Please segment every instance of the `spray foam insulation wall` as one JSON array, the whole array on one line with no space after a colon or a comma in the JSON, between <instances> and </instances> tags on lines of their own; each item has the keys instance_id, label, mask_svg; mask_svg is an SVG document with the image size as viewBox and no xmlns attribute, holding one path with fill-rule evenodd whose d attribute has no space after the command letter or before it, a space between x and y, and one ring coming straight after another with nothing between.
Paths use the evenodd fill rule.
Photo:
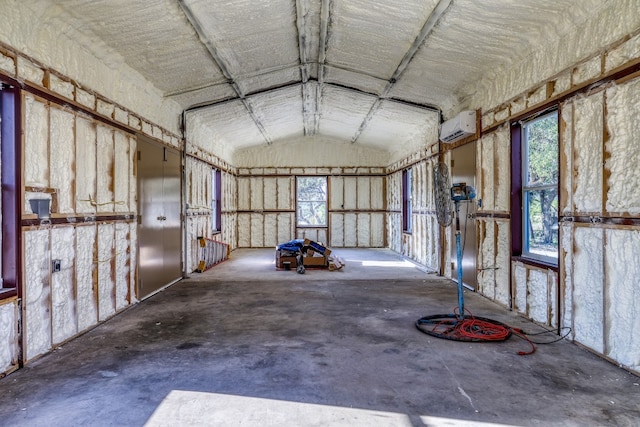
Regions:
<instances>
[{"instance_id":1,"label":"spray foam insulation wall","mask_svg":"<svg viewBox=\"0 0 640 427\"><path fill-rule=\"evenodd\" d=\"M0 300L0 372L7 372L17 367L18 350L17 339L18 323L19 319L16 299Z\"/></svg>"},{"instance_id":2,"label":"spray foam insulation wall","mask_svg":"<svg viewBox=\"0 0 640 427\"><path fill-rule=\"evenodd\" d=\"M557 290L557 280L554 273L546 270L546 269L534 267L518 262L514 262L512 266L512 278L514 286L513 308L536 322L553 327L557 326Z\"/></svg>"},{"instance_id":3,"label":"spray foam insulation wall","mask_svg":"<svg viewBox=\"0 0 640 427\"><path fill-rule=\"evenodd\" d=\"M607 273L606 291L604 295L606 303L605 308L607 317L604 327L606 338L606 355L622 364L640 373L640 340L636 337L640 337L640 289L638 285L638 279L640 275L640 268L638 264L638 255L640 251L640 230L634 230L606 229L605 262L604 268Z\"/></svg>"},{"instance_id":4,"label":"spray foam insulation wall","mask_svg":"<svg viewBox=\"0 0 640 427\"><path fill-rule=\"evenodd\" d=\"M24 151L25 155L24 172L25 195L24 212L26 218L34 218L28 199L45 197L51 199L51 217L67 219L67 224L32 226L23 230L24 255L24 360L28 361L111 316L135 300L135 268L136 224L127 218L135 216L136 184L133 165L136 139L131 135L26 93L24 99L25 122ZM122 213L122 219L100 221L99 215ZM52 271L52 260L59 260L61 269L57 272Z\"/></svg>"},{"instance_id":5,"label":"spray foam insulation wall","mask_svg":"<svg viewBox=\"0 0 640 427\"><path fill-rule=\"evenodd\" d=\"M24 185L35 191L27 191L24 206L25 213L32 213L28 199L33 198L51 198L51 216L66 216L75 214L128 213L135 211L136 180L134 176L133 161L135 138L131 135L65 110L27 93L24 97L25 109L25 140L24 155L29 161L24 161Z\"/></svg>"},{"instance_id":6,"label":"spray foam insulation wall","mask_svg":"<svg viewBox=\"0 0 640 427\"><path fill-rule=\"evenodd\" d=\"M389 174L386 179L387 209L386 222L387 236L389 248L406 256L433 270L438 270L440 265L440 229L435 214L435 206L433 194L433 169L436 158L418 160L410 166L412 171L411 193L412 203L412 233L404 233L402 221L402 193L402 168Z\"/></svg>"},{"instance_id":7,"label":"spray foam insulation wall","mask_svg":"<svg viewBox=\"0 0 640 427\"><path fill-rule=\"evenodd\" d=\"M337 247L383 247L385 240L385 176L372 174L368 167L369 172L361 172L356 176L338 173L325 168L317 168L266 170L258 168L259 176L242 175L237 178L238 198L238 247L271 247L294 238L307 238ZM321 227L296 229L295 180L296 175L317 175L328 176L328 198L329 220L328 228Z\"/></svg>"},{"instance_id":8,"label":"spray foam insulation wall","mask_svg":"<svg viewBox=\"0 0 640 427\"><path fill-rule=\"evenodd\" d=\"M74 247L75 241L75 229L72 227L60 227L51 230L51 251L52 259L59 259L61 262L61 271L51 275L51 286L52 290L51 301L52 311L51 309L52 339L52 343L59 343L72 336L77 333L77 329L74 268L75 262L75 252L67 249Z\"/></svg>"},{"instance_id":9,"label":"spray foam insulation wall","mask_svg":"<svg viewBox=\"0 0 640 427\"><path fill-rule=\"evenodd\" d=\"M504 306L510 307L510 280L509 269L504 266L509 266L510 258L510 242L509 238L510 232L509 228L510 224L508 220L494 219L483 219L477 219L479 248L479 252L477 256L477 264L478 273L477 277L478 289L482 294Z\"/></svg>"},{"instance_id":10,"label":"spray foam insulation wall","mask_svg":"<svg viewBox=\"0 0 640 427\"><path fill-rule=\"evenodd\" d=\"M330 190L329 205L330 217L330 245L337 247L384 247L384 227L385 215L382 211L385 205L384 200L385 195L384 176L329 176Z\"/></svg>"},{"instance_id":11,"label":"spray foam insulation wall","mask_svg":"<svg viewBox=\"0 0 640 427\"><path fill-rule=\"evenodd\" d=\"M638 322L640 295L635 284L640 274L637 258L640 230L635 225L608 225L597 223L591 224L563 224L562 229L562 254L564 262L563 326L573 327L574 340L593 350L604 355L637 372L640 367L640 347L630 336L637 336L640 326ZM639 111L640 79L635 79L618 86L613 86L589 96L572 100L563 106L564 140L563 157L568 160L570 173L562 188L569 201L562 206L562 213L570 215L588 214L597 217L611 215L635 218L640 211L639 199L640 173L637 166L640 160L640 149L634 139L640 130L637 120L629 120L633 113Z\"/></svg>"},{"instance_id":12,"label":"spray foam insulation wall","mask_svg":"<svg viewBox=\"0 0 640 427\"><path fill-rule=\"evenodd\" d=\"M212 183L212 167L206 163L190 157L186 158L186 181L187 193L186 203L188 207L185 222L187 247L185 248L186 254L186 271L195 271L198 267L198 263L200 259L200 249L198 237L211 237L212 223L211 215L212 211L211 205L213 192Z\"/></svg>"},{"instance_id":13,"label":"spray foam insulation wall","mask_svg":"<svg viewBox=\"0 0 640 427\"><path fill-rule=\"evenodd\" d=\"M212 226L212 201L214 192L212 179L214 167L209 163L187 155L186 160L186 201L187 205L186 228L186 238L187 244L185 249L186 263L186 271L196 271L201 255L201 251L198 240L199 237L207 237L228 244L231 249L235 249L237 242L236 232L238 197L238 184L235 175L220 169L220 195L221 223L215 235ZM250 202L250 198L242 198L240 204L248 209ZM246 184L248 189L249 182L242 181L241 186ZM278 185L285 186L284 182L278 181Z\"/></svg>"},{"instance_id":14,"label":"spray foam insulation wall","mask_svg":"<svg viewBox=\"0 0 640 427\"><path fill-rule=\"evenodd\" d=\"M76 303L78 331L82 331L94 325L98 322L98 301L96 292L97 288L97 267L94 261L98 257L96 244L97 234L97 229L95 225L84 225L76 227L76 237L75 246L76 252L75 275L77 292Z\"/></svg>"},{"instance_id":15,"label":"spray foam insulation wall","mask_svg":"<svg viewBox=\"0 0 640 427\"><path fill-rule=\"evenodd\" d=\"M51 289L49 263L50 259L49 236L49 230L36 230L23 233L24 251L30 255L25 258L25 266L23 298L24 322L24 334L23 338L24 346L24 359L27 360L44 353L52 347L51 324Z\"/></svg>"},{"instance_id":16,"label":"spray foam insulation wall","mask_svg":"<svg viewBox=\"0 0 640 427\"><path fill-rule=\"evenodd\" d=\"M618 50L606 63L597 55L604 47L635 33L640 26L639 4L634 0L619 0L606 2L596 2L590 7L585 3L580 10L574 8L575 19L561 26L561 31L549 36L532 51L518 61L507 63L485 74L482 79L475 81L462 91L471 94L470 106L484 110L489 110L518 95L539 87L542 81L557 76L556 82L571 85L577 85L599 74L604 62L608 71L619 65L627 58L637 58L637 40ZM559 84L555 91L562 92L564 88ZM590 13L595 8L599 9L597 13Z\"/></svg>"},{"instance_id":17,"label":"spray foam insulation wall","mask_svg":"<svg viewBox=\"0 0 640 427\"><path fill-rule=\"evenodd\" d=\"M118 222L113 224L43 227L44 228L25 231L25 253L30 254L25 260L25 332L26 352L25 359L29 360L47 351L53 346L62 342L108 318L131 303L134 284L131 271L135 264L131 258L132 230L136 227L135 223ZM51 262L54 258L61 261L61 271L52 273Z\"/></svg>"},{"instance_id":18,"label":"spray foam insulation wall","mask_svg":"<svg viewBox=\"0 0 640 427\"><path fill-rule=\"evenodd\" d=\"M2 41L9 45L25 50L17 54L17 62L13 64L0 54L0 67L8 71L13 76L15 72L17 79L43 85L48 78L50 90L88 107L95 106L95 96L69 81L82 82L82 87L95 91L142 115L174 132L179 132L177 118L183 109L175 102L163 97L161 91L144 79L142 75L125 63L122 56L116 53L103 42L96 43L95 35L86 33L83 27L64 22L63 15L56 5L49 5L41 3L18 2L11 7L4 8L0 20L0 26L3 30ZM42 67L53 67L66 78L58 79L54 73L46 74ZM23 55L35 58L43 64L42 66L33 63ZM90 7L91 13L98 14L102 13L99 8ZM111 114L104 115L112 118Z\"/></svg>"},{"instance_id":19,"label":"spray foam insulation wall","mask_svg":"<svg viewBox=\"0 0 640 427\"><path fill-rule=\"evenodd\" d=\"M477 207L479 212L509 212L510 194L510 169L506 166L510 164L510 133L508 127L501 127L497 131L486 134L478 141L476 150L477 174L477 197L481 202L481 206Z\"/></svg>"},{"instance_id":20,"label":"spray foam insulation wall","mask_svg":"<svg viewBox=\"0 0 640 427\"><path fill-rule=\"evenodd\" d=\"M273 167L282 168L307 167L311 168L334 167L378 167L389 164L390 159L387 151L369 147L361 144L345 144L343 140L335 140L339 136L343 136L348 140L354 135L333 135L329 132L329 136L311 136L279 142L269 145L262 145L238 150L234 152L232 163L239 168ZM354 131L361 124L364 117L357 122ZM323 116L322 124L328 119ZM344 100L343 105L350 105Z\"/></svg>"},{"instance_id":21,"label":"spray foam insulation wall","mask_svg":"<svg viewBox=\"0 0 640 427\"><path fill-rule=\"evenodd\" d=\"M610 88L606 91L607 125L609 136L606 147L608 157L605 165L609 174L607 182L608 192L607 190L606 211L612 213L626 213L634 215L640 214L640 156L640 149L637 138L640 133L640 121L636 119L640 110L640 79L637 78L631 82L620 86Z\"/></svg>"},{"instance_id":22,"label":"spray foam insulation wall","mask_svg":"<svg viewBox=\"0 0 640 427\"><path fill-rule=\"evenodd\" d=\"M606 355L624 366L637 372L640 368L640 345L631 337L636 337L640 332L640 293L637 287L637 278L640 274L640 269L637 262L637 254L640 249L640 230L634 229L610 227L595 227L590 224L563 224L562 250L564 263L564 309L562 326L571 327L576 341L597 352Z\"/></svg>"},{"instance_id":23,"label":"spray foam insulation wall","mask_svg":"<svg viewBox=\"0 0 640 427\"><path fill-rule=\"evenodd\" d=\"M244 211L238 214L238 247L274 247L278 244L294 238L295 207L294 203L295 181L293 177L273 176L242 176L237 178L238 198L238 211Z\"/></svg>"},{"instance_id":24,"label":"spray foam insulation wall","mask_svg":"<svg viewBox=\"0 0 640 427\"><path fill-rule=\"evenodd\" d=\"M640 79L633 78L617 85L612 84L569 99L560 106L560 213L569 220L560 224L560 263L559 278L552 269L545 270L518 262L512 263L513 308L539 322L553 327L559 315L560 326L573 328L573 337L579 343L635 371L640 367L640 351L628 334L637 332L637 307L640 303L634 281L640 274L636 257L632 261L630 253L637 253L637 219L640 212L640 149L635 139L640 127L634 118L640 110ZM565 62L569 65L549 83L547 96L555 96L632 60L637 60L640 49L640 38L636 35L622 40L610 50L585 61ZM499 128L497 132L483 135L478 147L479 196L483 199L482 211L499 212L508 209L508 192L500 189L500 183L510 181L507 174L503 179L501 165L508 164L508 158L496 145L499 139L509 142L508 128L503 139L500 135L503 131ZM537 83L528 88L520 85L509 87L510 82L495 78L495 91L481 102L487 110L522 89L525 94L511 102L505 109L493 112L487 122L503 120L514 114L536 105L544 99ZM504 246L493 229L493 237L485 242L481 240L479 258L483 268L487 256L491 257L496 249ZM530 77L545 79L549 71L543 67L537 74L532 70L541 64L529 58L515 68L525 66L531 69ZM487 272L481 272L479 278L480 290L491 298L498 289L487 285ZM600 25L588 29L588 34L611 29L605 19ZM616 225L607 221L609 217L629 218L628 225ZM588 215L593 223L572 223ZM605 14L614 19L614 10L607 6ZM623 19L623 27L631 20L638 21L636 17ZM502 91L507 94L500 100L494 97ZM496 264L509 262L506 254ZM610 33L604 37L613 42ZM554 55L552 49L543 55Z\"/></svg>"},{"instance_id":25,"label":"spray foam insulation wall","mask_svg":"<svg viewBox=\"0 0 640 427\"><path fill-rule=\"evenodd\" d=\"M50 123L49 134L51 172L50 177L50 186L56 189L57 197L57 209L58 213L69 214L74 212L73 179L71 175L73 170L69 163L69 159L74 159L75 146L74 129L74 115L61 109L52 107L50 110Z\"/></svg>"},{"instance_id":26,"label":"spray foam insulation wall","mask_svg":"<svg viewBox=\"0 0 640 427\"><path fill-rule=\"evenodd\" d=\"M433 210L430 204L432 201L429 191L430 188L433 193L432 172L432 166L431 162L422 161L412 166L412 183L411 188L412 192L411 196L412 206L412 233L408 235L409 251L411 258L418 262L431 268L438 265L437 247L440 246L431 238L425 238L425 236L431 236L434 234L428 234L434 231L435 217L425 213Z\"/></svg>"},{"instance_id":27,"label":"spray foam insulation wall","mask_svg":"<svg viewBox=\"0 0 640 427\"><path fill-rule=\"evenodd\" d=\"M577 99L573 102L562 106L562 122L568 130L563 134L567 139L562 142L569 147L569 152L572 153L571 162L571 167L568 171L566 180L571 187L568 192L571 196L572 205L568 211L579 213L602 213L603 185L603 140L604 134L603 123L604 99L603 92L591 96Z\"/></svg>"},{"instance_id":28,"label":"spray foam insulation wall","mask_svg":"<svg viewBox=\"0 0 640 427\"><path fill-rule=\"evenodd\" d=\"M387 236L389 248L399 253L403 252L402 243L402 236L401 223L402 219L401 214L401 196L402 192L401 188L402 176L401 171L388 175L386 179L387 197Z\"/></svg>"}]
</instances>

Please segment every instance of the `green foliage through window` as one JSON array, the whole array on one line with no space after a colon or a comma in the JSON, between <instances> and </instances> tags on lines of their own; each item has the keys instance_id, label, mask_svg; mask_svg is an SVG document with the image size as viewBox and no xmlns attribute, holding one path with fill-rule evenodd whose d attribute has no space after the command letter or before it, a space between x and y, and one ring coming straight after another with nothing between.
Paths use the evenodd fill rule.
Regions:
<instances>
[{"instance_id":1,"label":"green foliage through window","mask_svg":"<svg viewBox=\"0 0 640 427\"><path fill-rule=\"evenodd\" d=\"M322 227L327 226L327 177L322 177L303 176L297 178L297 222L298 226L315 226Z\"/></svg>"}]
</instances>

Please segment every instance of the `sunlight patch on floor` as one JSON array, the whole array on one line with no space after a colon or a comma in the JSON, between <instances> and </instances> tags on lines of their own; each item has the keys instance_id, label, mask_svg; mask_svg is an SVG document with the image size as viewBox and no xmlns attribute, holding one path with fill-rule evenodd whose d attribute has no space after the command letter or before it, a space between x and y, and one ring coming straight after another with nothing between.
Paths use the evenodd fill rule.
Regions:
<instances>
[{"instance_id":1,"label":"sunlight patch on floor","mask_svg":"<svg viewBox=\"0 0 640 427\"><path fill-rule=\"evenodd\" d=\"M172 390L159 405L146 423L144 427L195 426L229 426L233 425L252 426L314 426L333 427L341 426L412 427L413 423L408 415L399 413L296 402L213 393L177 390ZM436 417L424 416L420 417L425 426L436 427L458 427L479 426L483 427L498 426L497 424L483 423Z\"/></svg>"},{"instance_id":2,"label":"sunlight patch on floor","mask_svg":"<svg viewBox=\"0 0 640 427\"><path fill-rule=\"evenodd\" d=\"M379 261L374 260L370 261L362 261L362 267L374 267L395 268L416 268L415 264L411 262L406 260L402 261Z\"/></svg>"}]
</instances>

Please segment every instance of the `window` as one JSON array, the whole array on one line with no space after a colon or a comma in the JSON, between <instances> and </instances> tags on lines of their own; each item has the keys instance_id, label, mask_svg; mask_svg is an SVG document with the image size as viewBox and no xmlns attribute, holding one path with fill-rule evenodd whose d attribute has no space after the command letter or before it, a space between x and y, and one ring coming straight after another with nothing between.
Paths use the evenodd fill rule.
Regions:
<instances>
[{"instance_id":1,"label":"window","mask_svg":"<svg viewBox=\"0 0 640 427\"><path fill-rule=\"evenodd\" d=\"M404 232L409 233L412 231L412 225L411 221L412 217L412 169L408 168L403 171L402 176L402 224Z\"/></svg>"},{"instance_id":2,"label":"window","mask_svg":"<svg viewBox=\"0 0 640 427\"><path fill-rule=\"evenodd\" d=\"M519 178L517 202L520 206L522 215L516 222L519 226L519 230L513 230L513 236L520 235L519 246L516 250L523 257L557 265L558 261L558 185L559 169L558 112L554 110L522 122L516 127L515 132L519 133L513 142L521 147L513 151L520 152L520 159L511 159L519 166ZM515 208L512 204L512 213Z\"/></svg>"},{"instance_id":3,"label":"window","mask_svg":"<svg viewBox=\"0 0 640 427\"><path fill-rule=\"evenodd\" d=\"M296 183L297 193L297 225L301 227L327 227L327 177L303 176L297 177Z\"/></svg>"},{"instance_id":4,"label":"window","mask_svg":"<svg viewBox=\"0 0 640 427\"><path fill-rule=\"evenodd\" d=\"M216 233L221 231L221 170L213 168L212 173L212 199L211 203L212 215L212 232Z\"/></svg>"},{"instance_id":5,"label":"window","mask_svg":"<svg viewBox=\"0 0 640 427\"><path fill-rule=\"evenodd\" d=\"M0 282L0 299L12 296L17 294L17 285L20 280L21 251L20 234L19 212L21 208L20 181L20 137L19 116L21 109L19 92L16 85L4 85L0 81L0 133L1 155L0 162L2 193L0 200L1 206L1 245L2 251L0 260L2 275Z\"/></svg>"}]
</instances>

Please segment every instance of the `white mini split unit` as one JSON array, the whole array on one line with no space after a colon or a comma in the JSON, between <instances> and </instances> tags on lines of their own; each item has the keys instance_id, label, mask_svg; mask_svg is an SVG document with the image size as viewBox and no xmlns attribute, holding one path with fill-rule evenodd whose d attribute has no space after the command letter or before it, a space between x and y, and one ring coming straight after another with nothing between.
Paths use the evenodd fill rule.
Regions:
<instances>
[{"instance_id":1,"label":"white mini split unit","mask_svg":"<svg viewBox=\"0 0 640 427\"><path fill-rule=\"evenodd\" d=\"M453 118L442 123L440 127L440 141L447 143L451 143L476 133L476 112L471 110L463 111Z\"/></svg>"}]
</instances>

